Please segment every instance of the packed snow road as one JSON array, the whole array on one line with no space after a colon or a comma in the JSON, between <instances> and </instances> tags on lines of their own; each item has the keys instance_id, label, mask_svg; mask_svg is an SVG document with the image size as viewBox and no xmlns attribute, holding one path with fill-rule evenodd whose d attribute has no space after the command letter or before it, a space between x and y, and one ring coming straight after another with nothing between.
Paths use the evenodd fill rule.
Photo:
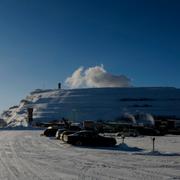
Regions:
<instances>
[{"instance_id":1,"label":"packed snow road","mask_svg":"<svg viewBox=\"0 0 180 180\"><path fill-rule=\"evenodd\" d=\"M159 141L159 148L161 151L155 154L148 153L148 149L149 147L147 138L130 138L126 140L127 146L105 149L75 147L62 143L61 141L40 136L41 131L35 131L29 130L25 131L21 130L17 131L9 130L11 131L3 130L0 133L0 180L61 180L59 179L68 180L112 180L137 180L142 179L151 180L168 179L166 180L175 179L180 179L180 157L179 153L180 149L180 141L178 136L162 137ZM166 151L171 150L171 153L162 153Z\"/></svg>"}]
</instances>

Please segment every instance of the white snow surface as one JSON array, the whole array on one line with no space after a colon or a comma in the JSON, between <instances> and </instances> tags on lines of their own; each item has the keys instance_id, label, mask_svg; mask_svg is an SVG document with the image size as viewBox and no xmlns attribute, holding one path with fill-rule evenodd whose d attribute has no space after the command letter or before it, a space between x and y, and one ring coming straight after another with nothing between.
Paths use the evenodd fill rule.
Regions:
<instances>
[{"instance_id":1,"label":"white snow surface","mask_svg":"<svg viewBox=\"0 0 180 180\"><path fill-rule=\"evenodd\" d=\"M39 130L0 130L0 180L37 180L107 180L165 180L180 179L180 138L177 136L172 136L156 137L156 150L153 154L151 151L152 142L150 137L138 137L134 138L130 137L125 139L125 143L112 148L105 148L75 147L57 140L48 138L40 135L43 132ZM122 139L117 139L118 143L120 143Z\"/></svg>"},{"instance_id":2,"label":"white snow surface","mask_svg":"<svg viewBox=\"0 0 180 180\"><path fill-rule=\"evenodd\" d=\"M91 120L113 120L118 117L125 113L135 114L138 113L149 113L153 115L171 116L175 116L180 118L180 89L174 88L170 88L153 87L149 88L100 88L78 89L68 89L36 90L22 100L18 106L11 107L10 109L2 113L1 118L5 120L9 126L28 126L27 119L27 107L34 107L34 121L37 122L56 120L62 119L64 117L74 121Z\"/></svg>"}]
</instances>

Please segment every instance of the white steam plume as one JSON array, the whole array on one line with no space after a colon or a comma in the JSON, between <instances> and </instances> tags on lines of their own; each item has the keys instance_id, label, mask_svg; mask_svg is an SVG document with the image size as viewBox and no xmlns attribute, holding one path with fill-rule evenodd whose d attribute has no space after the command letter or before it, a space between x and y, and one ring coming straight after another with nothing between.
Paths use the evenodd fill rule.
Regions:
<instances>
[{"instance_id":1,"label":"white steam plume","mask_svg":"<svg viewBox=\"0 0 180 180\"><path fill-rule=\"evenodd\" d=\"M97 87L95 88L108 87L130 87L131 85L131 80L125 76L123 75L114 75L107 72L106 71L103 66L102 64L101 66L97 66L88 68L89 69L85 69L82 67L78 68L72 75L72 76L67 78L65 82L66 85L70 88L90 88Z\"/></svg>"}]
</instances>

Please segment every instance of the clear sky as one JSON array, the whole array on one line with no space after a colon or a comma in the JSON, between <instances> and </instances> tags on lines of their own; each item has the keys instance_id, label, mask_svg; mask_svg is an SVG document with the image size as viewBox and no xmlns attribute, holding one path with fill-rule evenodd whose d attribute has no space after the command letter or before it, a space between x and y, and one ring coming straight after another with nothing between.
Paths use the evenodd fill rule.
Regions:
<instances>
[{"instance_id":1,"label":"clear sky","mask_svg":"<svg viewBox=\"0 0 180 180\"><path fill-rule=\"evenodd\" d=\"M134 86L172 86L180 88L180 0L87 0L0 0L0 80L1 84L0 93L0 111L12 105L18 104L20 99L24 98L31 91L37 88L56 88L58 81L62 82L75 70L81 66L88 67L103 64L105 69L112 74L123 74L132 79Z\"/></svg>"}]
</instances>

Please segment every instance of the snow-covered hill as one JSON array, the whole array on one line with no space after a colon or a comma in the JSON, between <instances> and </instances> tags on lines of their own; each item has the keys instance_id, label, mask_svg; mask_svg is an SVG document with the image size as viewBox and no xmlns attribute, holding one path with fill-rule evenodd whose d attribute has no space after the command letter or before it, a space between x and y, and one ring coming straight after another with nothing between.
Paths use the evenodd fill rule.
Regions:
<instances>
[{"instance_id":1,"label":"snow-covered hill","mask_svg":"<svg viewBox=\"0 0 180 180\"><path fill-rule=\"evenodd\" d=\"M5 120L9 124L13 126L22 125L27 126L27 107L33 107L34 111L34 121L38 122L41 121L48 121L60 119L63 117L76 121L87 120L96 120L100 119L107 120L112 120L120 116L125 113L135 114L138 113L149 113L153 115L171 116L175 116L180 118L180 89L174 88L169 88L154 87L150 88L100 88L78 89L68 89L40 90L36 90L20 102L18 106L11 107L10 109L2 113L1 118Z\"/></svg>"}]
</instances>

